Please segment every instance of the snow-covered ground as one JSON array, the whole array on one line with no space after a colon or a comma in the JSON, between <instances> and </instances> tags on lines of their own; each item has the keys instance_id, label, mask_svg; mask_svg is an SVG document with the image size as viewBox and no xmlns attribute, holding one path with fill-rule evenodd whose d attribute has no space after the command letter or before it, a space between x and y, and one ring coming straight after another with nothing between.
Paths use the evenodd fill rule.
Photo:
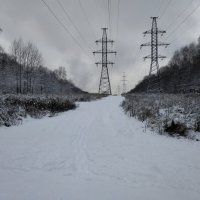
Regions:
<instances>
[{"instance_id":1,"label":"snow-covered ground","mask_svg":"<svg viewBox=\"0 0 200 200\"><path fill-rule=\"evenodd\" d=\"M143 132L143 124L124 114L120 105L122 97L108 97L94 102L80 103L80 107L75 110L63 113L56 117L37 120L30 119L21 125L8 128L0 128L0 200L170 200L200 200L200 143L184 139L178 139L162 136L148 132Z\"/></svg>"}]
</instances>

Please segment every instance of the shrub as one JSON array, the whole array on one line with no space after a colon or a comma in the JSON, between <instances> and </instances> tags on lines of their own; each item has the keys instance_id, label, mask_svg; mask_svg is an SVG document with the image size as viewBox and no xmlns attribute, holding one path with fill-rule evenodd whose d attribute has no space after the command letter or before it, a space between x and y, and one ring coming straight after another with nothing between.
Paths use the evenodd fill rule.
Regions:
<instances>
[{"instance_id":1,"label":"shrub","mask_svg":"<svg viewBox=\"0 0 200 200\"><path fill-rule=\"evenodd\" d=\"M77 108L76 107L75 103L71 102L68 100L64 98L42 97L34 97L22 96L10 95L12 96L7 96L0 98L0 126L7 126L16 125L20 123L20 119L27 116L28 115L34 118L42 118L43 116L50 115L55 115L55 113L62 112L73 109Z\"/></svg>"},{"instance_id":2,"label":"shrub","mask_svg":"<svg viewBox=\"0 0 200 200\"><path fill-rule=\"evenodd\" d=\"M190 138L191 137L189 133L191 131L195 132L196 131L200 132L200 99L199 94L190 94L192 95L184 94L140 94L130 94L125 96L125 99L121 105L126 113L133 117L134 117L143 122L145 121L146 126L162 134L167 133L173 136L178 135ZM196 133L196 137L198 137L198 133Z\"/></svg>"},{"instance_id":3,"label":"shrub","mask_svg":"<svg viewBox=\"0 0 200 200\"><path fill-rule=\"evenodd\" d=\"M164 129L166 133L167 132L169 135L173 136L177 136L175 135L186 137L187 135L187 128L184 124L176 123L174 121L173 119L170 125L170 126L165 125Z\"/></svg>"}]
</instances>

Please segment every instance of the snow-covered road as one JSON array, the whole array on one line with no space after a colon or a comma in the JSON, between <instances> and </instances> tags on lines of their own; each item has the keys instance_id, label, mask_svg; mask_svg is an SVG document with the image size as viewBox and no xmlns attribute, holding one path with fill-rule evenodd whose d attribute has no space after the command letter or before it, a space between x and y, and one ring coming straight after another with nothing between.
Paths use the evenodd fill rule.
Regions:
<instances>
[{"instance_id":1,"label":"snow-covered road","mask_svg":"<svg viewBox=\"0 0 200 200\"><path fill-rule=\"evenodd\" d=\"M21 126L6 128L0 128L0 200L148 200L200 200L200 143L188 140L180 139L180 140L157 135L149 132L143 133L143 124L132 118L130 118L124 114L120 106L122 99L121 97L108 97L98 101L84 103L80 103L80 107L73 111L69 111L52 118L46 118L39 120L28 120Z\"/></svg>"}]
</instances>

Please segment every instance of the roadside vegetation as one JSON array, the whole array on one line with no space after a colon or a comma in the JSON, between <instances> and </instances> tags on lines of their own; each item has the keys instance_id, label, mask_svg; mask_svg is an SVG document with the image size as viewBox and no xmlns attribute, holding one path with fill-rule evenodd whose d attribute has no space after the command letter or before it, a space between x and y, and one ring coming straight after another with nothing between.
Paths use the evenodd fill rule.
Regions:
<instances>
[{"instance_id":1,"label":"roadside vegetation","mask_svg":"<svg viewBox=\"0 0 200 200\"><path fill-rule=\"evenodd\" d=\"M163 67L161 67L159 71L160 75L160 86L163 93L176 93L174 94L183 93L200 93L200 67L199 69L200 63L200 37L199 37L197 42L190 43L190 44L185 46L180 49L175 51L174 54L167 65ZM144 79L139 82L129 93L139 93L146 92L149 80L153 80L155 79L154 75L150 76L145 76Z\"/></svg>"},{"instance_id":2,"label":"roadside vegetation","mask_svg":"<svg viewBox=\"0 0 200 200\"><path fill-rule=\"evenodd\" d=\"M200 140L200 96L197 94L136 94L130 94L125 96L125 100L121 103L124 110L129 116L134 117L141 121L145 123L145 129L148 128L161 134L177 137L184 137L196 140Z\"/></svg>"},{"instance_id":3,"label":"roadside vegetation","mask_svg":"<svg viewBox=\"0 0 200 200\"><path fill-rule=\"evenodd\" d=\"M56 115L61 112L64 112L70 110L75 109L77 106L76 102L86 101L90 101L98 99L102 97L101 95L95 94L89 94L85 93L87 94L80 94L65 96L59 96L53 95L55 96L35 95L36 96L30 95L1 95L0 100L0 126L4 126L9 127L13 125L18 125L22 124L24 119L28 117L35 118L39 119L45 116L52 117Z\"/></svg>"},{"instance_id":4,"label":"roadside vegetation","mask_svg":"<svg viewBox=\"0 0 200 200\"><path fill-rule=\"evenodd\" d=\"M55 70L50 69L44 65L42 55L38 48L31 42L26 42L20 38L13 41L10 47L10 52L6 53L0 45L0 126L9 126L22 124L23 120L28 117L37 118L41 118L45 116L54 116L61 112L62 112L77 108L76 102L95 100L102 97L102 95L88 93L80 89L73 84L71 80L67 79L67 72L64 66L60 66Z\"/></svg>"}]
</instances>

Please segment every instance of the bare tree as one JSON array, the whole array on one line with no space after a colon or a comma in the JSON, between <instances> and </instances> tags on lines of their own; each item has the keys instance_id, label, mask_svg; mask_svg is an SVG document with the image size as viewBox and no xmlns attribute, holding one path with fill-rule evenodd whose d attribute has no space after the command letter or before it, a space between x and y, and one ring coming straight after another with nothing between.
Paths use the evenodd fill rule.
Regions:
<instances>
[{"instance_id":1,"label":"bare tree","mask_svg":"<svg viewBox=\"0 0 200 200\"><path fill-rule=\"evenodd\" d=\"M10 50L10 55L6 54L7 53L2 53L2 58L0 55L0 72L1 70L0 77L0 93L26 93L45 94L49 95L50 94L54 94L61 95L68 94L74 91L81 91L72 84L67 80L67 75L65 67L60 66L57 70L53 71L42 65L43 62L42 55L34 44L30 42L25 42L21 39L13 40ZM14 89L16 85L16 90Z\"/></svg>"},{"instance_id":2,"label":"bare tree","mask_svg":"<svg viewBox=\"0 0 200 200\"><path fill-rule=\"evenodd\" d=\"M53 71L55 72L53 73L55 73L57 78L60 80L66 80L67 79L67 75L65 67L61 66L57 69Z\"/></svg>"},{"instance_id":3,"label":"bare tree","mask_svg":"<svg viewBox=\"0 0 200 200\"><path fill-rule=\"evenodd\" d=\"M32 92L33 90L33 80L34 80L33 76L35 68L38 68L42 63L42 56L40 52L39 51L36 46L35 46L30 42L28 42L26 46L24 48L24 54L25 52L24 59L24 65L23 63L25 70L25 77L26 89L25 87L26 93Z\"/></svg>"},{"instance_id":4,"label":"bare tree","mask_svg":"<svg viewBox=\"0 0 200 200\"><path fill-rule=\"evenodd\" d=\"M17 40L14 40L11 46L11 54L14 59L19 65L19 71L16 72L17 80L17 91L19 91L19 93L26 92L26 93L31 92L32 84L32 74L35 68L39 67L42 63L42 56L36 46L35 46L30 42L29 41L26 45L21 38ZM22 89L22 79L24 77L24 86Z\"/></svg>"},{"instance_id":5,"label":"bare tree","mask_svg":"<svg viewBox=\"0 0 200 200\"><path fill-rule=\"evenodd\" d=\"M22 39L20 37L18 40L14 40L12 44L11 45L11 54L14 59L19 65L19 72L18 70L16 71L17 83L17 92L22 93L22 78L23 68L22 70L23 65L24 55L25 55L24 48L24 43Z\"/></svg>"}]
</instances>

